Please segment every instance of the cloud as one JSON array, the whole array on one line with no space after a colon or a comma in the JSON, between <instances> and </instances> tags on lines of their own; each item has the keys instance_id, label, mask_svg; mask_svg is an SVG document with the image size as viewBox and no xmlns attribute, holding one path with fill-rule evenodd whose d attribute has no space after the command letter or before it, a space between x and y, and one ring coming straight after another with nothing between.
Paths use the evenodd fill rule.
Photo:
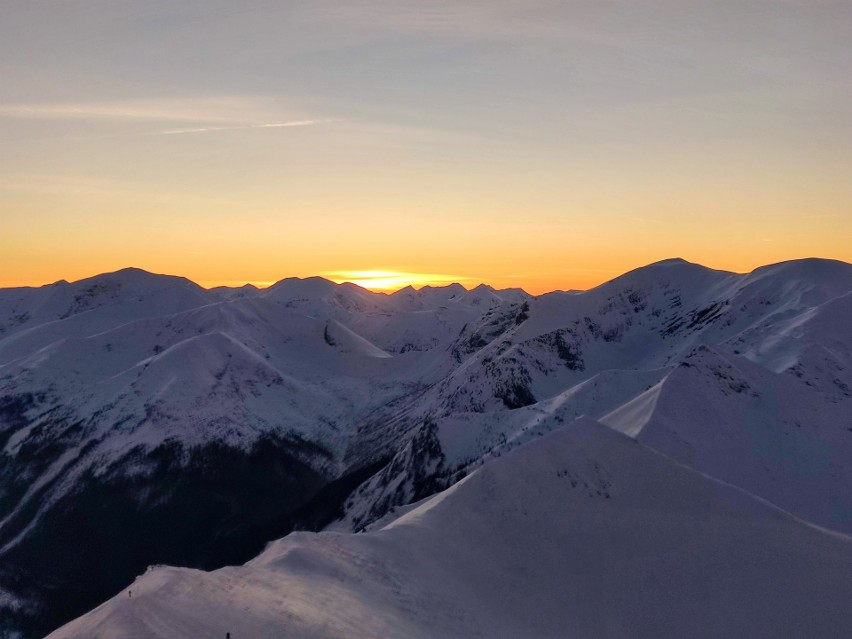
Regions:
<instances>
[{"instance_id":1,"label":"cloud","mask_svg":"<svg viewBox=\"0 0 852 639\"><path fill-rule=\"evenodd\" d=\"M251 96L234 97L158 98L80 103L0 104L0 118L34 120L82 120L94 122L132 122L191 123L198 126L177 127L161 131L160 134L196 133L220 130L262 128L277 128L314 125L333 121L328 119L307 118L295 119L281 119L282 111L291 110L273 101Z\"/></svg>"},{"instance_id":2,"label":"cloud","mask_svg":"<svg viewBox=\"0 0 852 639\"><path fill-rule=\"evenodd\" d=\"M279 122L256 124L250 124L231 126L219 126L171 129L155 133L152 135L169 135L190 134L211 132L256 129L278 128L299 127L309 126L340 121L335 119L310 119L306 120L297 120L285 122Z\"/></svg>"},{"instance_id":3,"label":"cloud","mask_svg":"<svg viewBox=\"0 0 852 639\"><path fill-rule=\"evenodd\" d=\"M289 109L272 101L251 97L209 97L205 98L176 98L109 101L85 103L29 104L0 104L0 119L13 119L43 121L82 121L97 125L110 123L144 125L157 125L156 130L140 131L138 127L133 130L132 135L179 135L226 131L304 127L340 121L336 119L318 118L281 119L281 114Z\"/></svg>"},{"instance_id":4,"label":"cloud","mask_svg":"<svg viewBox=\"0 0 852 639\"><path fill-rule=\"evenodd\" d=\"M122 100L82 103L28 104L0 104L0 117L8 118L54 120L109 120L132 121L146 120L159 121L231 122L248 119L245 115L258 112L258 101L239 98L175 98L171 99Z\"/></svg>"}]
</instances>

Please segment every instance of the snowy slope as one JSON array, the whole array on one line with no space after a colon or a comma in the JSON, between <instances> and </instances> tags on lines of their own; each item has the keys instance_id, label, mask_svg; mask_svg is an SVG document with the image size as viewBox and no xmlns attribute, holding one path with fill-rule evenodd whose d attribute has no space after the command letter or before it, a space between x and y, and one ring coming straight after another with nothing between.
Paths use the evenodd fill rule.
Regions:
<instances>
[{"instance_id":1,"label":"snowy slope","mask_svg":"<svg viewBox=\"0 0 852 639\"><path fill-rule=\"evenodd\" d=\"M80 612L98 600L68 595L81 590L78 539L90 539L116 549L134 547L129 566L117 561L94 581L103 597L110 581L124 579L152 561L190 561L203 566L250 557L263 542L292 528L294 509L303 508L322 486L348 472L344 459L360 421L385 406L428 388L453 368L446 348L465 323L480 314L471 304L451 302L465 291L460 285L416 293L424 301L416 310L391 296L317 278L283 280L269 289L205 290L184 279L128 269L78 282L0 291L0 545L0 606L21 608L25 617L60 620L71 611ZM191 550L184 524L168 531L166 523L180 503L193 503L200 512L195 526L206 527L215 547ZM88 501L116 499L111 509L132 511L98 525L94 516L80 516ZM261 464L257 481L243 475L250 464ZM373 454L395 444L384 440L368 444ZM258 493L250 499L230 497L249 486ZM154 530L163 537L162 548L148 548ZM212 482L222 482L214 492L204 488Z\"/></svg>"},{"instance_id":2,"label":"snowy slope","mask_svg":"<svg viewBox=\"0 0 852 639\"><path fill-rule=\"evenodd\" d=\"M765 342L777 339L783 325L852 290L852 268L848 264L826 261L803 261L776 265L742 276L712 270L678 260L668 260L631 272L593 290L573 295L549 294L529 302L529 310L506 325L498 338L492 338L442 384L438 397L429 400L447 412L494 409L501 402L510 407L529 404L554 395L604 369L654 369L675 363L698 345L737 342L737 348L761 352L770 346Z\"/></svg>"},{"instance_id":3,"label":"snowy slope","mask_svg":"<svg viewBox=\"0 0 852 639\"><path fill-rule=\"evenodd\" d=\"M78 281L71 284L63 281L43 288L0 289L0 364L17 355L28 353L47 345L56 339L88 335L137 319L175 313L208 303L210 296L205 290L184 278L152 274L138 269L126 269Z\"/></svg>"},{"instance_id":4,"label":"snowy slope","mask_svg":"<svg viewBox=\"0 0 852 639\"><path fill-rule=\"evenodd\" d=\"M847 605L852 586L852 539L812 526L746 493L698 473L587 418L574 423L491 464L381 528L361 535L295 533L273 544L248 565L206 572L156 567L97 609L50 635L50 639L137 637L180 639L200 636L295 637L686 637L759 637L844 636L852 632L852 609Z\"/></svg>"},{"instance_id":5,"label":"snowy slope","mask_svg":"<svg viewBox=\"0 0 852 639\"><path fill-rule=\"evenodd\" d=\"M852 422L852 265L828 260L801 260L764 267L743 275L713 270L675 258L640 268L589 291L529 296L522 291L460 286L409 288L387 295L318 278L288 278L267 289L201 289L188 281L129 269L77 283L0 291L0 605L27 636L36 636L93 606L154 562L209 568L245 562L267 543L300 525L346 531L366 529L398 509L456 484L585 415L596 419L701 474L752 494L806 521L835 531L852 532Z\"/></svg>"},{"instance_id":6,"label":"snowy slope","mask_svg":"<svg viewBox=\"0 0 852 639\"><path fill-rule=\"evenodd\" d=\"M746 489L812 522L848 533L852 530L852 397L841 399L829 397L794 375L771 372L745 358L702 346L690 356L658 385L603 417L601 421L703 472Z\"/></svg>"},{"instance_id":7,"label":"snowy slope","mask_svg":"<svg viewBox=\"0 0 852 639\"><path fill-rule=\"evenodd\" d=\"M841 431L852 381L852 333L849 329L852 312L852 266L829 260L802 260L764 267L745 275L715 271L680 260L668 260L628 273L591 291L570 294L551 293L519 305L490 308L477 322L467 324L451 348L459 365L444 379L371 428L381 436L387 424L435 423L439 446L420 463L403 457L392 464L385 476L373 479L350 499L348 521L357 529L390 505L401 505L420 492L414 484L449 485L469 468L582 414L600 417L654 386L701 346L708 345L733 356L739 354L761 366L774 390L776 373L799 377L808 388L798 390L803 417L813 432ZM819 493L821 484L833 484L824 494L842 494L848 486L848 472L833 463L829 472L814 471L806 494ZM764 398L748 413L735 413L727 421L739 429L752 419L770 425L780 411ZM846 529L844 507L823 505L820 520ZM718 400L682 384L671 395L703 397L707 406ZM650 392L624 410L651 410L655 394ZM635 422L620 427L631 434L641 427ZM437 468L438 477L423 474L426 466ZM692 404L697 416L711 409ZM773 494L784 493L786 484L780 481ZM698 421L696 431L710 427L706 421ZM783 439L787 435L780 429L770 436ZM840 438L838 451L846 451L847 442ZM774 392L784 394L786 381ZM835 482L835 470L844 478Z\"/></svg>"}]
</instances>

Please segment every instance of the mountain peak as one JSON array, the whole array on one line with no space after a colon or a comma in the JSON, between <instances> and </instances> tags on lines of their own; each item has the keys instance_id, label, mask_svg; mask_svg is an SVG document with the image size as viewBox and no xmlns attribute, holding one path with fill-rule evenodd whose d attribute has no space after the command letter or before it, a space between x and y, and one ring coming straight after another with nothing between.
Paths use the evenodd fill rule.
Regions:
<instances>
[{"instance_id":1,"label":"mountain peak","mask_svg":"<svg viewBox=\"0 0 852 639\"><path fill-rule=\"evenodd\" d=\"M467 292L467 289L461 284L457 282L443 285L434 285L426 284L418 290L427 292L432 291L447 291L455 293L462 293Z\"/></svg>"},{"instance_id":2,"label":"mountain peak","mask_svg":"<svg viewBox=\"0 0 852 639\"><path fill-rule=\"evenodd\" d=\"M153 291L169 284L176 284L202 293L204 289L190 280L181 276L155 273L136 267L127 267L115 271L100 274L72 282L69 286L86 291L94 289L108 288L112 290L139 291Z\"/></svg>"},{"instance_id":3,"label":"mountain peak","mask_svg":"<svg viewBox=\"0 0 852 639\"><path fill-rule=\"evenodd\" d=\"M407 295L412 294L416 292L413 286L410 284L390 294L393 296L396 295Z\"/></svg>"}]
</instances>

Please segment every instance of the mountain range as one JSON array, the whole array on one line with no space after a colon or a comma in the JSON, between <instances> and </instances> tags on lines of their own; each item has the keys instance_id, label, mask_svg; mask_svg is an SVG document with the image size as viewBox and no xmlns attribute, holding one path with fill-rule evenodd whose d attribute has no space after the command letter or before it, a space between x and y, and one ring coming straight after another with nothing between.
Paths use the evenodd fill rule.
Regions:
<instances>
[{"instance_id":1,"label":"mountain range","mask_svg":"<svg viewBox=\"0 0 852 639\"><path fill-rule=\"evenodd\" d=\"M843 636L852 632L852 328L852 264L822 259L795 260L736 275L673 258L632 271L593 289L532 296L518 289L443 287L406 288L390 295L316 278L287 278L266 289L203 289L186 279L129 269L80 281L0 292L0 636L38 637L57 629L50 637L346 637L518 637Z\"/></svg>"}]
</instances>

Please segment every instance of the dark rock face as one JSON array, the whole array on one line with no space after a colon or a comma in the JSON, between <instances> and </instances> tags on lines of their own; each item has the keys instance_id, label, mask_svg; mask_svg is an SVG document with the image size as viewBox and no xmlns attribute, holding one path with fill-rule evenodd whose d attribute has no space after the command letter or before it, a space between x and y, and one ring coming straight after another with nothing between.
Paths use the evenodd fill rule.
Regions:
<instances>
[{"instance_id":1,"label":"dark rock face","mask_svg":"<svg viewBox=\"0 0 852 639\"><path fill-rule=\"evenodd\" d=\"M520 305L502 305L491 309L485 313L478 323L463 326L456 342L452 347L452 354L456 361L460 362L468 356L487 346L516 326L520 325L528 318L529 304L524 303Z\"/></svg>"},{"instance_id":2,"label":"dark rock face","mask_svg":"<svg viewBox=\"0 0 852 639\"><path fill-rule=\"evenodd\" d=\"M573 328L561 329L543 335L535 339L535 344L540 347L551 351L555 353L568 369L578 371L586 370L582 355L582 350L581 341L577 333L577 328Z\"/></svg>"},{"instance_id":3,"label":"dark rock face","mask_svg":"<svg viewBox=\"0 0 852 639\"><path fill-rule=\"evenodd\" d=\"M412 503L436 493L445 488L451 483L446 475L445 458L438 439L435 424L429 420L414 430L407 442L391 460L361 485L353 492L345 506L350 510L357 499L370 504L370 509L355 516L352 523L355 530L363 530L365 526L375 521L397 507Z\"/></svg>"}]
</instances>

